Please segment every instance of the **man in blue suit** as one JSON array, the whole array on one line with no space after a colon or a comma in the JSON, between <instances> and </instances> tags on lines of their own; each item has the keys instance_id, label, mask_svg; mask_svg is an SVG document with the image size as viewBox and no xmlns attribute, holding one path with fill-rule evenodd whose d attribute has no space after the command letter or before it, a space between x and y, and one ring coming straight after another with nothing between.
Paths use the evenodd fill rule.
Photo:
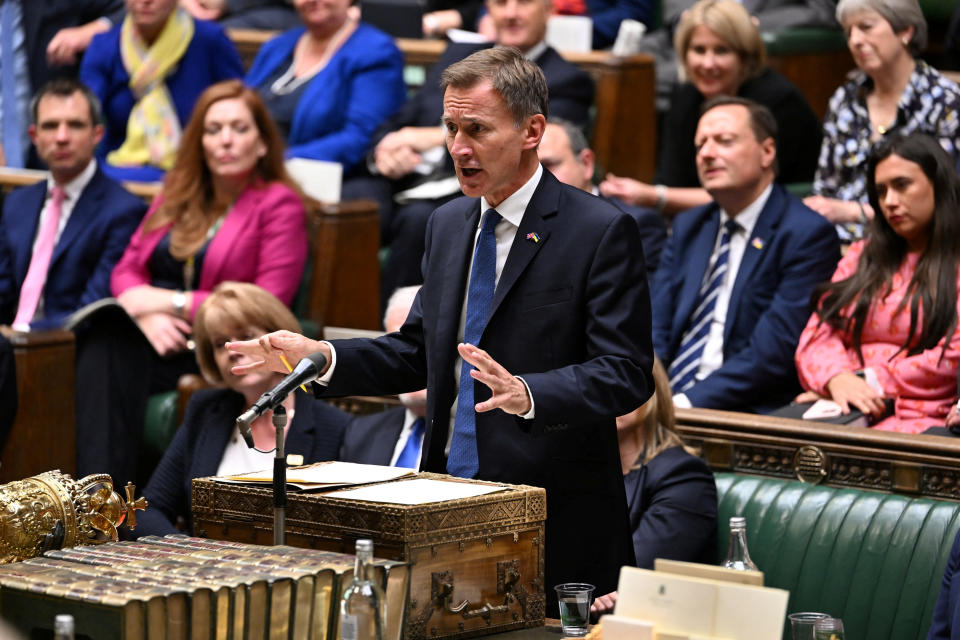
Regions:
<instances>
[{"instance_id":1,"label":"man in blue suit","mask_svg":"<svg viewBox=\"0 0 960 640\"><path fill-rule=\"evenodd\" d=\"M465 196L439 207L429 220L424 261L424 283L401 330L374 340L350 340L319 343L284 331L228 346L264 360L235 369L236 373L266 368L285 370L277 352L296 358L320 350L332 363L320 380L329 395L396 393L427 387L427 421L420 469L499 482L527 484L546 488L545 581L550 614L558 612L552 586L565 582L589 582L602 594L615 590L621 566L634 563L614 418L641 405L653 392L648 296L640 237L634 220L613 205L560 182L540 165L536 151L546 123L547 90L542 71L510 47L480 50L444 72L444 124L446 143Z\"/></svg>"},{"instance_id":2,"label":"man in blue suit","mask_svg":"<svg viewBox=\"0 0 960 640\"><path fill-rule=\"evenodd\" d=\"M599 191L594 181L594 174L596 169L594 152L588 146L586 138L582 130L571 122L558 118L550 117L537 152L541 162L559 181L599 196ZM632 216L638 224L646 262L647 278L651 279L658 265L661 252L667 237L666 223L662 215L654 209L630 205L618 199L600 196Z\"/></svg>"},{"instance_id":3,"label":"man in blue suit","mask_svg":"<svg viewBox=\"0 0 960 640\"><path fill-rule=\"evenodd\" d=\"M677 215L652 287L654 349L668 370L676 406L766 412L789 403L799 391L793 356L801 332L812 310L811 297L816 285L828 281L840 257L839 242L834 229L776 183L776 124L767 108L742 98L719 97L705 104L695 138L699 179L715 202Z\"/></svg>"},{"instance_id":4,"label":"man in blue suit","mask_svg":"<svg viewBox=\"0 0 960 640\"><path fill-rule=\"evenodd\" d=\"M354 418L345 431L338 458L342 461L378 465L419 468L426 415L426 389L399 395L402 406L375 413ZM411 286L398 289L390 296L384 318L384 327L388 333L397 332L406 320L420 286Z\"/></svg>"},{"instance_id":5,"label":"man in blue suit","mask_svg":"<svg viewBox=\"0 0 960 640\"><path fill-rule=\"evenodd\" d=\"M103 134L102 118L96 99L88 89L73 79L59 78L45 85L32 101L29 133L41 158L50 168L49 179L14 191L6 198L0 223L0 323L13 324L15 329L48 328L61 325L68 315L85 305L110 295L110 274L146 209L145 203L108 178L100 171L94 158L94 151ZM46 264L39 264L33 253L47 228L53 236L53 246ZM43 287L39 299L27 304L21 294L30 271ZM59 216L55 226L46 225L55 216Z\"/></svg>"}]
</instances>

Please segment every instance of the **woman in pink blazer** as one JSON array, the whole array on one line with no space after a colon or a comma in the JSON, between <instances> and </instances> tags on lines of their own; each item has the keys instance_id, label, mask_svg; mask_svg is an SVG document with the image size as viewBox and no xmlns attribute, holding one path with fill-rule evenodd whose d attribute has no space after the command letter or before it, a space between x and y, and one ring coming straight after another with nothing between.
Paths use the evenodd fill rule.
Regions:
<instances>
[{"instance_id":1,"label":"woman in pink blazer","mask_svg":"<svg viewBox=\"0 0 960 640\"><path fill-rule=\"evenodd\" d=\"M95 316L78 331L77 425L78 473L108 472L117 484L135 480L140 437L149 394L174 388L181 373L197 371L191 348L191 324L197 308L218 283L229 280L256 283L290 306L306 262L307 242L304 204L283 167L284 144L258 95L235 79L211 86L199 98L184 133L175 166L167 173L162 194L157 198L112 274L111 289L123 311L115 307Z\"/></svg>"},{"instance_id":2,"label":"woman in pink blazer","mask_svg":"<svg viewBox=\"0 0 960 640\"><path fill-rule=\"evenodd\" d=\"M960 348L957 307L960 285L960 244L956 241L960 233L960 183L952 159L932 137L917 133L890 138L879 143L868 163L867 191L872 207L881 214L873 218L867 239L853 244L840 263L800 339L795 361L802 386L809 391L797 400L808 401L824 396L838 403L845 414L852 407L875 417L877 429L917 433L933 426L942 426L957 397L957 377Z\"/></svg>"}]
</instances>

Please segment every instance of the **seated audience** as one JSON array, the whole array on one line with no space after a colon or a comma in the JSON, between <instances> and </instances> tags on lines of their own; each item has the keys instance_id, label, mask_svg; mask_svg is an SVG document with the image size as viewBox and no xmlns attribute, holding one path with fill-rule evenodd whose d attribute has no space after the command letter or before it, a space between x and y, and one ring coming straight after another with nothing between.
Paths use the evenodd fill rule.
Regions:
<instances>
[{"instance_id":1,"label":"seated audience","mask_svg":"<svg viewBox=\"0 0 960 640\"><path fill-rule=\"evenodd\" d=\"M11 26L12 44L9 51L0 51L0 70L6 68L12 72L10 76L3 74L2 85L10 90L0 101L0 119L4 124L0 141L0 165L17 167L42 167L30 148L27 130L30 121L29 104L33 94L51 80L59 76L76 77L80 54L86 49L94 35L109 30L113 21L122 17L123 0L6 0L0 7L0 30L8 20ZM3 105L16 105L5 109Z\"/></svg>"},{"instance_id":2,"label":"seated audience","mask_svg":"<svg viewBox=\"0 0 960 640\"><path fill-rule=\"evenodd\" d=\"M812 196L805 199L805 203L835 224L842 239L847 242L861 238L875 212L868 200L866 166L871 149L887 136L917 132L930 134L956 159L960 150L960 88L917 57L927 44L927 25L917 0L840 0L835 12L847 36L848 47L858 68L832 96L823 129L824 137Z\"/></svg>"},{"instance_id":3,"label":"seated audience","mask_svg":"<svg viewBox=\"0 0 960 640\"><path fill-rule=\"evenodd\" d=\"M711 197L698 180L694 137L701 108L706 101L718 95L738 96L750 99L767 107L776 120L778 134L776 142L780 182L785 183L810 181L814 174L820 142L820 122L800 92L789 80L765 65L766 54L760 32L743 6L735 0L701 0L683 15L675 35L675 48L682 63L686 82L678 86L671 99L669 111L665 114L654 186L630 178L610 176L600 185L600 192L638 206L653 207L670 214L709 202Z\"/></svg>"},{"instance_id":4,"label":"seated audience","mask_svg":"<svg viewBox=\"0 0 960 640\"><path fill-rule=\"evenodd\" d=\"M289 0L180 0L180 5L198 20L217 21L224 29L243 29L284 30L296 27L299 20Z\"/></svg>"},{"instance_id":5,"label":"seated audience","mask_svg":"<svg viewBox=\"0 0 960 640\"><path fill-rule=\"evenodd\" d=\"M697 166L701 181L715 202L677 215L651 289L654 349L668 371L676 405L766 413L791 401L799 388L792 356L805 320L810 315L812 290L828 278L839 258L839 241L832 226L775 182L778 154L775 142L777 125L769 109L746 99L720 96L706 103L696 132Z\"/></svg>"},{"instance_id":6,"label":"seated audience","mask_svg":"<svg viewBox=\"0 0 960 640\"><path fill-rule=\"evenodd\" d=\"M0 226L0 323L11 324L18 330L59 327L71 313L110 294L110 275L146 210L144 202L104 175L94 157L95 148L103 135L102 115L96 98L88 89L74 79L58 78L41 88L32 102L29 133L40 157L50 169L47 180L15 190L5 198Z\"/></svg>"},{"instance_id":7,"label":"seated audience","mask_svg":"<svg viewBox=\"0 0 960 640\"><path fill-rule=\"evenodd\" d=\"M830 284L821 289L822 296L801 337L795 356L802 386L814 393L801 396L802 401L822 397L838 402L845 414L853 407L880 420L874 428L893 431L920 432L931 426L941 426L956 402L960 333L957 329L957 302L960 224L960 184L953 159L931 137L915 134L886 138L873 152L867 166L867 191L870 203L879 212L870 223L868 239L852 244L838 266ZM886 401L892 401L892 415L887 415Z\"/></svg>"},{"instance_id":8,"label":"seated audience","mask_svg":"<svg viewBox=\"0 0 960 640\"><path fill-rule=\"evenodd\" d=\"M122 23L93 39L81 63L80 77L100 99L106 117L106 133L97 156L105 162L104 169L111 177L133 180L159 180L165 171L173 167L182 137L182 126L189 121L197 97L209 86L224 79L242 77L243 69L237 52L221 28L213 23L195 20L173 0L126 0L127 14Z\"/></svg>"},{"instance_id":9,"label":"seated audience","mask_svg":"<svg viewBox=\"0 0 960 640\"><path fill-rule=\"evenodd\" d=\"M328 3L298 0L296 6L304 25L270 40L260 50L246 78L248 84L256 88L267 105L288 143L288 155L341 163L346 174L363 160L375 130L388 117L394 114L404 101L403 57L389 36L371 26L355 20L349 14L351 0L332 0Z\"/></svg>"},{"instance_id":10,"label":"seated audience","mask_svg":"<svg viewBox=\"0 0 960 640\"><path fill-rule=\"evenodd\" d=\"M156 199L113 272L110 287L123 312L93 318L77 341L77 378L78 472L109 472L120 485L133 477L147 399L151 393L173 389L180 374L197 371L189 346L192 321L201 303L219 282L230 280L256 283L289 306L301 279L307 252L304 205L284 169L282 141L257 93L235 79L214 85L201 94L185 132L176 164L166 177L162 194Z\"/></svg>"},{"instance_id":11,"label":"seated audience","mask_svg":"<svg viewBox=\"0 0 960 640\"><path fill-rule=\"evenodd\" d=\"M422 37L444 37L450 29L476 30L477 22L484 9L484 0L427 0L422 20Z\"/></svg>"},{"instance_id":12,"label":"seated audience","mask_svg":"<svg viewBox=\"0 0 960 640\"><path fill-rule=\"evenodd\" d=\"M338 459L346 462L419 468L426 416L426 390L398 394L402 406L371 414L355 417L345 432ZM399 289L392 294L388 301L384 319L384 327L388 333L398 331L406 319L420 286L411 286Z\"/></svg>"},{"instance_id":13,"label":"seated audience","mask_svg":"<svg viewBox=\"0 0 960 640\"><path fill-rule=\"evenodd\" d=\"M565 120L551 118L546 127L538 149L538 156L543 166L550 171L562 182L597 195L598 190L594 182L595 166L595 157L593 152L587 145L586 138L580 128ZM657 212L647 208L632 206L614 198L604 198L633 217L637 221L640 231L646 265L648 279L651 279L657 267L661 251L667 236L665 219Z\"/></svg>"},{"instance_id":14,"label":"seated audience","mask_svg":"<svg viewBox=\"0 0 960 640\"><path fill-rule=\"evenodd\" d=\"M655 0L553 0L554 10L561 15L579 15L588 16L592 22L592 46L594 50L607 49L613 46L623 20L629 19L642 23L648 27L652 26L655 12L658 8Z\"/></svg>"},{"instance_id":15,"label":"seated audience","mask_svg":"<svg viewBox=\"0 0 960 640\"><path fill-rule=\"evenodd\" d=\"M639 50L655 57L655 68L657 80L657 111L665 113L669 107L669 100L678 83L678 60L673 45L673 36L683 15L695 4L695 0L663 0L660 10L660 27L648 32L640 39ZM833 0L751 0L746 6L762 33L776 34L782 31L799 27L811 27L839 29L834 14L835 6Z\"/></svg>"},{"instance_id":16,"label":"seated audience","mask_svg":"<svg viewBox=\"0 0 960 640\"><path fill-rule=\"evenodd\" d=\"M216 475L228 475L272 468L276 436L270 410L250 424L255 449L248 448L238 430L236 418L284 378L280 373L233 374L231 368L248 358L225 350L226 341L250 338L281 329L299 332L301 327L288 308L274 296L256 285L236 282L224 282L217 286L199 308L193 325L197 363L206 380L218 387L198 391L191 396L183 422L143 492L150 507L138 516L139 524L132 534L136 536L175 533L177 520L183 520L186 532L191 530L191 483L194 478ZM285 453L302 455L305 463L335 459L344 429L349 420L348 415L307 394L294 390L283 403L288 419L284 443Z\"/></svg>"},{"instance_id":17,"label":"seated audience","mask_svg":"<svg viewBox=\"0 0 960 640\"><path fill-rule=\"evenodd\" d=\"M451 43L430 71L420 91L403 105L400 111L385 123L374 138L376 145L367 163L373 173L386 179L362 179L344 185L344 197L376 197L381 213L381 241L390 247L390 254L382 274L381 292L389 292L401 287L422 283L420 270L427 219L432 211L441 204L461 194L452 160L444 147L444 129L440 126L443 109L439 80L444 69L474 52L494 45ZM487 8L497 30L497 43L517 48L542 69L547 81L550 114L568 120L582 126L586 124L593 97L593 83L588 74L565 60L544 41L551 0L488 0Z\"/></svg>"},{"instance_id":18,"label":"seated audience","mask_svg":"<svg viewBox=\"0 0 960 640\"><path fill-rule=\"evenodd\" d=\"M655 360L653 370L656 392L646 403L631 413L617 418L617 431L637 567L653 570L655 558L712 564L716 563L717 501L716 485L713 474L704 462L685 446L675 430L674 411L667 374L659 360ZM617 592L598 596L592 606L592 611L598 613L611 612L617 598Z\"/></svg>"}]
</instances>

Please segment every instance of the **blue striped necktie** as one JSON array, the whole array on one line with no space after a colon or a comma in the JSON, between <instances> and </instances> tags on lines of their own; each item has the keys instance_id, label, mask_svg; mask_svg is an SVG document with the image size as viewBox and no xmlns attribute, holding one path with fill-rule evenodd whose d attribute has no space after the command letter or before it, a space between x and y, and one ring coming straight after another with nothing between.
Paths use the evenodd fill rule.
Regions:
<instances>
[{"instance_id":1,"label":"blue striped necktie","mask_svg":"<svg viewBox=\"0 0 960 640\"><path fill-rule=\"evenodd\" d=\"M683 335L678 353L671 363L669 369L670 385L674 394L683 393L695 384L697 372L709 332L716 305L716 301L727 272L731 236L742 227L735 221L729 219L724 225L713 266L709 269L700 289L695 307Z\"/></svg>"},{"instance_id":2,"label":"blue striped necktie","mask_svg":"<svg viewBox=\"0 0 960 640\"><path fill-rule=\"evenodd\" d=\"M463 342L478 345L489 314L494 295L496 278L496 238L494 232L496 225L502 218L495 209L488 209L485 214L475 250L468 289ZM446 468L451 475L467 478L474 478L478 471L478 461L475 417L474 380L470 375L473 366L462 360L457 406L452 439Z\"/></svg>"}]
</instances>

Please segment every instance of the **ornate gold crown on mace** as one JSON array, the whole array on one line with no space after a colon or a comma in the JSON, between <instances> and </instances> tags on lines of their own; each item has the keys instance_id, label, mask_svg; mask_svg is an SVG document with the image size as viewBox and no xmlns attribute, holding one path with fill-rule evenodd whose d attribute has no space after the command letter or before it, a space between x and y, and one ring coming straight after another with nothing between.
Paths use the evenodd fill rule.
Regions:
<instances>
[{"instance_id":1,"label":"ornate gold crown on mace","mask_svg":"<svg viewBox=\"0 0 960 640\"><path fill-rule=\"evenodd\" d=\"M106 474L95 474L76 480L58 470L53 470L22 480L0 485L0 563L14 562L37 556L48 550L87 544L97 544L118 539L117 529L125 520L130 530L136 527L136 510L142 510L148 505L144 497L134 499L135 486L129 482L125 488L125 498L114 491L112 478Z\"/></svg>"}]
</instances>

